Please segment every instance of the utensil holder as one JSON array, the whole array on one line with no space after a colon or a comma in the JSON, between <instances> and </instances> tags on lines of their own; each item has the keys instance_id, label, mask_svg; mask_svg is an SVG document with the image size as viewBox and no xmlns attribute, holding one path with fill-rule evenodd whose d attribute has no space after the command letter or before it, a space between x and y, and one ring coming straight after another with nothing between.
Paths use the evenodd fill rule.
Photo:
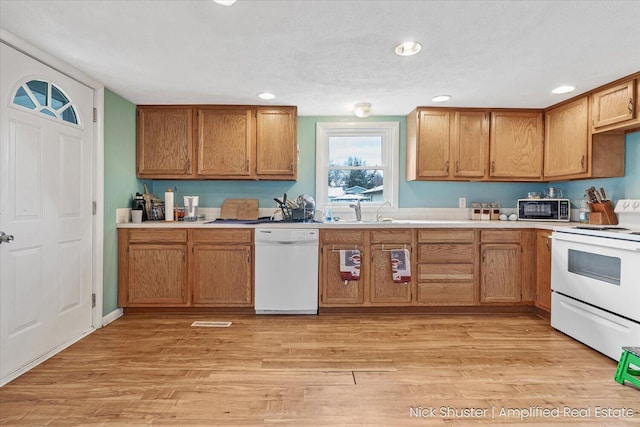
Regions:
<instances>
[{"instance_id":1,"label":"utensil holder","mask_svg":"<svg viewBox=\"0 0 640 427\"><path fill-rule=\"evenodd\" d=\"M606 201L599 203L590 203L589 224L608 225L617 225L618 223L617 215L615 214L614 209L610 201Z\"/></svg>"}]
</instances>

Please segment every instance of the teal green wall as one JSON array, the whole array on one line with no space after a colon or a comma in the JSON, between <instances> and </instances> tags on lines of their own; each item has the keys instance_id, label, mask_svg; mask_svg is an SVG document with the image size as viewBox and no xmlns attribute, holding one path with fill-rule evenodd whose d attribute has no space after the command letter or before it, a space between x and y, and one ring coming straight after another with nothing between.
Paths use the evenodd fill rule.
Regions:
<instances>
[{"instance_id":1,"label":"teal green wall","mask_svg":"<svg viewBox=\"0 0 640 427\"><path fill-rule=\"evenodd\" d=\"M540 183L493 183L471 182L408 182L404 180L406 157L406 120L404 116L383 116L371 117L365 120L342 116L298 117L298 141L300 149L300 158L297 181L272 182L266 181L198 181L164 180L149 182L152 193L160 195L168 188L178 187L179 195L190 194L201 196L201 206L219 207L224 199L232 197L257 198L261 207L276 207L273 198L287 192L290 197L303 193L315 196L315 128L317 122L386 121L396 121L400 123L400 161L399 207L458 207L458 197L466 197L468 204L474 201L496 202L506 207L514 207L516 199L523 197L530 191L542 191L550 184ZM132 195L137 191L142 191L142 181L135 178L135 105L111 92L105 90L105 162L104 291L103 314L108 314L117 308L117 237L115 223L115 209L130 206ZM626 136L626 177L620 178L565 182L551 184L561 188L567 196L576 202L582 197L586 188L593 186L607 189L611 198L640 198L640 133L633 133Z\"/></svg>"},{"instance_id":2,"label":"teal green wall","mask_svg":"<svg viewBox=\"0 0 640 427\"><path fill-rule=\"evenodd\" d=\"M135 150L136 128L136 106L130 102L112 92L105 90L104 111L104 238L103 273L103 316L117 309L117 250L116 209L129 206L132 194L139 184L136 178L136 154Z\"/></svg>"}]
</instances>

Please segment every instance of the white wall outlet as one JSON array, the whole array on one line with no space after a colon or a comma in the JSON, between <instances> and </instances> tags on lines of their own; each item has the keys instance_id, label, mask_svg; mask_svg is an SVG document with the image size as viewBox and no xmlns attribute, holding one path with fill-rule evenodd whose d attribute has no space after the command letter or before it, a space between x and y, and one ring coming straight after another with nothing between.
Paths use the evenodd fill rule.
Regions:
<instances>
[{"instance_id":1,"label":"white wall outlet","mask_svg":"<svg viewBox=\"0 0 640 427\"><path fill-rule=\"evenodd\" d=\"M466 208L466 198L464 197L460 197L459 200L459 208Z\"/></svg>"}]
</instances>

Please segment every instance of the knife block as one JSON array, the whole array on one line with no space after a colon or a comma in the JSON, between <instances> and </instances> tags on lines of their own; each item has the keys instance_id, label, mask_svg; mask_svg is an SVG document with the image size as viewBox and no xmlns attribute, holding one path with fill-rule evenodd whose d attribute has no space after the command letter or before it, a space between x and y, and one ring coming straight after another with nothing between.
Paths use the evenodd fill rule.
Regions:
<instances>
[{"instance_id":1,"label":"knife block","mask_svg":"<svg viewBox=\"0 0 640 427\"><path fill-rule=\"evenodd\" d=\"M615 214L614 209L610 201L606 201L599 203L590 203L589 224L608 225L617 225L618 223L617 215Z\"/></svg>"}]
</instances>

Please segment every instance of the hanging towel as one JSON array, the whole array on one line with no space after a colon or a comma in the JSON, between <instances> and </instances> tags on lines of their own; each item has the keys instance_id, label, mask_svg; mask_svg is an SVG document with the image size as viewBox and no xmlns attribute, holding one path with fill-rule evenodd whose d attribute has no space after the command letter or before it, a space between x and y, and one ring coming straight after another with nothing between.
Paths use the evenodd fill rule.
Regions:
<instances>
[{"instance_id":1,"label":"hanging towel","mask_svg":"<svg viewBox=\"0 0 640 427\"><path fill-rule=\"evenodd\" d=\"M361 257L360 250L340 250L340 272L342 280L348 281L351 280L358 280L360 276L360 265Z\"/></svg>"},{"instance_id":2,"label":"hanging towel","mask_svg":"<svg viewBox=\"0 0 640 427\"><path fill-rule=\"evenodd\" d=\"M391 250L390 253L391 262L392 278L393 282L399 283L408 282L411 280L410 262L410 253L408 249L399 249L395 250Z\"/></svg>"}]
</instances>

